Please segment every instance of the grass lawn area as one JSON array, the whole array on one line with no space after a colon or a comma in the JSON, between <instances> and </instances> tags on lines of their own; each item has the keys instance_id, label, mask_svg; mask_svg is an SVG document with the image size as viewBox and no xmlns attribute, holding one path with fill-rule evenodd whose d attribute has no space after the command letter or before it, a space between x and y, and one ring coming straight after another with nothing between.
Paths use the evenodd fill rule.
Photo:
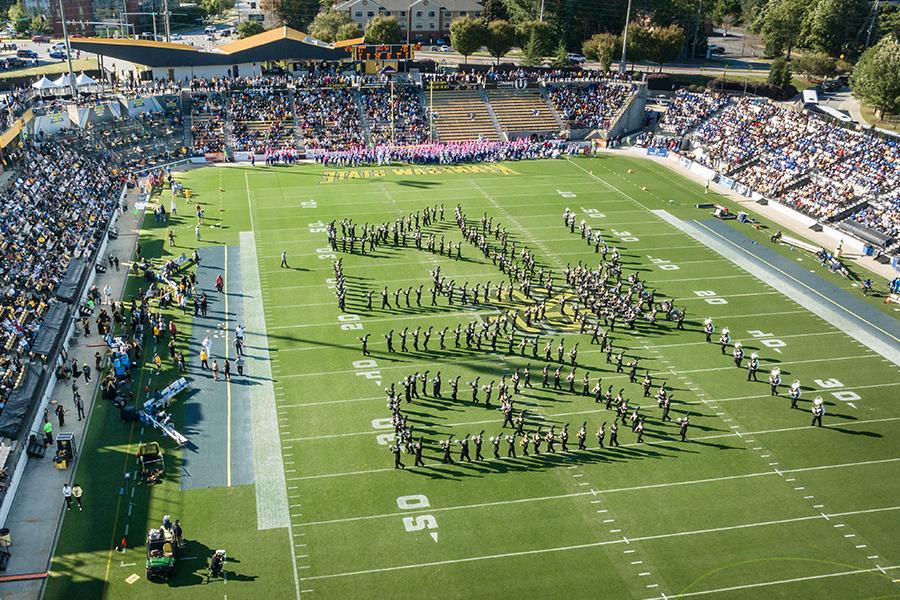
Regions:
<instances>
[{"instance_id":1,"label":"grass lawn area","mask_svg":"<svg viewBox=\"0 0 900 600\"><path fill-rule=\"evenodd\" d=\"M900 115L895 115L887 114L883 120L879 120L875 113L875 109L869 105L861 104L860 107L862 116L870 125L874 124L876 127L900 133Z\"/></svg>"},{"instance_id":2,"label":"grass lawn area","mask_svg":"<svg viewBox=\"0 0 900 600\"><path fill-rule=\"evenodd\" d=\"M95 408L76 479L97 498L92 520L66 516L47 591L48 600L75 598L342 598L506 598L552 594L580 598L670 598L688 596L795 599L888 597L896 594L896 566L882 556L896 547L900 460L895 452L900 420L896 402L900 373L879 355L666 221L659 210L686 220L710 218L697 202L732 203L660 165L636 158L606 156L481 166L324 169L319 165L204 167L176 174L209 215L225 215L224 224L195 241L193 207L178 199L178 217L162 226L148 216L140 238L144 254L163 260L198 247L224 245L256 254L261 296L249 288L230 292L263 306L265 328L251 353L269 350L276 413L288 505L285 527L260 531L256 526L257 497L253 484L181 491L185 452L164 441L168 471L163 483L122 497L116 491L133 464L141 427L123 425L107 402ZM622 285L632 273L687 312L684 331L663 318L654 325L640 318L632 330L619 320L610 336L627 372L619 372L572 318L575 291L567 285L564 269L581 263L595 269L602 257L562 223L568 207L621 253ZM490 437L511 433L498 409L498 383L523 375L513 413L525 412L524 431L558 434L568 425L569 452L535 453L510 459L503 439L496 459ZM167 583L149 583L143 576L143 535L164 513L183 519L190 545L176 577ZM384 390L409 376L431 379L441 373L443 388L399 404L423 447L424 467L413 467L413 455L401 454L406 470L395 469L389 447L396 439ZM532 299L519 290L496 297L497 285L514 279L463 237L453 215L457 204L493 253L510 243L535 253ZM581 393L583 377L618 391L647 419L643 443L622 424L616 448L599 448L594 432L605 422L607 445L615 413ZM753 382L700 331L707 315L763 361L758 382ZM340 241L343 219L387 227L387 240L363 254L328 244L325 227L334 220ZM859 297L853 282L829 275L812 257L770 245L767 221L759 230L730 220L726 226ZM502 327L494 351L488 334L478 343L455 342L453 328L473 323L477 333L511 310L518 311L511 352ZM439 443L484 431L483 460L460 461L460 445L452 445L453 465L443 462ZM236 579L205 584L201 557L227 546ZM765 377L780 364L785 385L796 379L803 384L799 410L790 410L784 384L781 397L771 397ZM671 421L664 421L654 398L643 397L640 381L646 371L673 394ZM556 347L562 340L565 353L579 343L573 394L564 380L573 367L556 363ZM408 230L405 244L392 242L393 224L406 219L423 233L421 250ZM161 386L178 376L168 364L159 376L141 368L136 385ZM348 303L342 312L335 298L334 261L342 260ZM436 268L456 290L454 302L428 291ZM820 394L827 404L825 428L810 428L810 402ZM431 235L438 244L461 244L461 258L426 250ZM541 368L561 369L562 390L541 385ZM543 299L547 318L526 323L524 309ZM121 555L112 550L128 522L132 549ZM416 225L426 207L443 206L444 218ZM469 294L490 284L490 297L460 301L464 284ZM537 268L554 275L554 292L538 284ZM167 310L182 332L189 332L191 317ZM677 420L689 414L688 442L680 442ZM490 407L482 387L473 403L471 382L493 389ZM585 423L588 449L577 450L576 433ZM628 382L627 364L637 358L637 383ZM867 298L869 306L898 315L878 298ZM208 378L189 357L191 379ZM180 246L172 250L164 238L171 227ZM509 238L479 226L483 216ZM459 377L459 397L451 400L450 381ZM360 337L370 335L367 357L360 352ZM427 351L412 332L431 335ZM401 351L400 331L409 332L408 351ZM186 419L175 401L175 424ZM543 346L550 341L552 360L545 360ZM133 276L130 291L146 283ZM533 387L523 386L527 366ZM386 348L389 331L397 353ZM279 266L283 250L291 267Z\"/></svg>"},{"instance_id":3,"label":"grass lawn area","mask_svg":"<svg viewBox=\"0 0 900 600\"><path fill-rule=\"evenodd\" d=\"M49 76L62 74L68 72L68 65L67 61L60 61L49 64L41 65L36 67L0 72L0 79L4 78L23 77L39 77L43 75ZM96 59L85 58L78 60L73 60L72 64L73 72L77 74L82 71L98 68Z\"/></svg>"}]
</instances>

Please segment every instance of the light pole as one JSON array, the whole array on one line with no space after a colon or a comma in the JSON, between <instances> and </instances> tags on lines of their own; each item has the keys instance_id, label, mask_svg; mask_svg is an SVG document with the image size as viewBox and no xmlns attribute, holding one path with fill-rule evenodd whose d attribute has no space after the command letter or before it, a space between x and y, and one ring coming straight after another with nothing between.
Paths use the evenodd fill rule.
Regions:
<instances>
[{"instance_id":1,"label":"light pole","mask_svg":"<svg viewBox=\"0 0 900 600\"><path fill-rule=\"evenodd\" d=\"M626 69L627 57L627 45L628 29L630 18L631 4L632 4L631 0L628 0L626 15L626 19L623 37L622 56L619 66L619 72L624 73Z\"/></svg>"},{"instance_id":2,"label":"light pole","mask_svg":"<svg viewBox=\"0 0 900 600\"><path fill-rule=\"evenodd\" d=\"M63 0L59 0L60 17L61 17L64 40L68 67L69 82L70 92L74 98L76 95L76 91L71 56L71 51L68 34L64 10Z\"/></svg>"}]
</instances>

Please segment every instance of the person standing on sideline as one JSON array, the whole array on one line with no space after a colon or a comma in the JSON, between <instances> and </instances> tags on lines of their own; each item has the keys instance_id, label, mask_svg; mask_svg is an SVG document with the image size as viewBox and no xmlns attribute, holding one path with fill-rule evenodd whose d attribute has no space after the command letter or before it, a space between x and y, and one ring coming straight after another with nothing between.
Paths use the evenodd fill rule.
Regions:
<instances>
[{"instance_id":1,"label":"person standing on sideline","mask_svg":"<svg viewBox=\"0 0 900 600\"><path fill-rule=\"evenodd\" d=\"M82 499L83 491L80 485L76 481L71 489L71 495L75 500L78 506L79 511L83 510Z\"/></svg>"},{"instance_id":2,"label":"person standing on sideline","mask_svg":"<svg viewBox=\"0 0 900 600\"><path fill-rule=\"evenodd\" d=\"M43 427L44 439L45 445L51 445L53 442L52 429L52 423L48 420L44 422Z\"/></svg>"},{"instance_id":3,"label":"person standing on sideline","mask_svg":"<svg viewBox=\"0 0 900 600\"><path fill-rule=\"evenodd\" d=\"M55 411L58 418L59 425L60 429L64 427L65 419L65 410L61 404L57 404Z\"/></svg>"},{"instance_id":4,"label":"person standing on sideline","mask_svg":"<svg viewBox=\"0 0 900 600\"><path fill-rule=\"evenodd\" d=\"M286 250L282 250L281 255L281 265L280 263L281 268L289 268L289 266L287 262L286 254Z\"/></svg>"},{"instance_id":5,"label":"person standing on sideline","mask_svg":"<svg viewBox=\"0 0 900 600\"><path fill-rule=\"evenodd\" d=\"M214 377L214 381L218 381L219 379L219 366L217 360L214 360L212 364L212 369Z\"/></svg>"},{"instance_id":6,"label":"person standing on sideline","mask_svg":"<svg viewBox=\"0 0 900 600\"><path fill-rule=\"evenodd\" d=\"M66 511L70 510L72 501L72 491L71 487L67 481L63 486L63 495L66 505Z\"/></svg>"},{"instance_id":7,"label":"person standing on sideline","mask_svg":"<svg viewBox=\"0 0 900 600\"><path fill-rule=\"evenodd\" d=\"M78 421L82 421L85 417L83 401L79 393L78 394L76 390L74 401L78 417Z\"/></svg>"},{"instance_id":8,"label":"person standing on sideline","mask_svg":"<svg viewBox=\"0 0 900 600\"><path fill-rule=\"evenodd\" d=\"M224 284L224 280L222 274L218 274L216 277L215 282L215 287L218 293L221 294L223 293Z\"/></svg>"},{"instance_id":9,"label":"person standing on sideline","mask_svg":"<svg viewBox=\"0 0 900 600\"><path fill-rule=\"evenodd\" d=\"M85 379L86 384L91 382L91 370L88 364L84 363L82 367L82 371Z\"/></svg>"},{"instance_id":10,"label":"person standing on sideline","mask_svg":"<svg viewBox=\"0 0 900 600\"><path fill-rule=\"evenodd\" d=\"M199 221L195 227L195 236L197 241L201 241L201 229Z\"/></svg>"},{"instance_id":11,"label":"person standing on sideline","mask_svg":"<svg viewBox=\"0 0 900 600\"><path fill-rule=\"evenodd\" d=\"M176 519L173 525L173 530L175 542L178 548L184 548L183 530L180 524L180 520Z\"/></svg>"},{"instance_id":12,"label":"person standing on sideline","mask_svg":"<svg viewBox=\"0 0 900 600\"><path fill-rule=\"evenodd\" d=\"M231 368L229 360L226 358L224 361L223 370L224 378L226 381L230 381Z\"/></svg>"},{"instance_id":13,"label":"person standing on sideline","mask_svg":"<svg viewBox=\"0 0 900 600\"><path fill-rule=\"evenodd\" d=\"M236 363L237 371L239 376L243 376L244 366L244 360L242 356L238 356L235 362Z\"/></svg>"}]
</instances>

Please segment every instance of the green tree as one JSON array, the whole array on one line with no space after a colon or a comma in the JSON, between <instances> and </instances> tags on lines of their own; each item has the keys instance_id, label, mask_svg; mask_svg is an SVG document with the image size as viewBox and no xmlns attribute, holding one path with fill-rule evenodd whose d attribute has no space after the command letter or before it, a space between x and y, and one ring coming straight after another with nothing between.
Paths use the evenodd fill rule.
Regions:
<instances>
[{"instance_id":1,"label":"green tree","mask_svg":"<svg viewBox=\"0 0 900 600\"><path fill-rule=\"evenodd\" d=\"M765 42L765 54L771 57L778 56L785 52L789 58L800 34L803 21L809 4L809 0L771 0L760 10L752 28L763 35Z\"/></svg>"},{"instance_id":2,"label":"green tree","mask_svg":"<svg viewBox=\"0 0 900 600\"><path fill-rule=\"evenodd\" d=\"M542 55L540 51L536 33L532 33L531 39L526 43L523 49L523 57L521 63L524 66L540 66L542 62Z\"/></svg>"},{"instance_id":3,"label":"green tree","mask_svg":"<svg viewBox=\"0 0 900 600\"><path fill-rule=\"evenodd\" d=\"M877 32L878 38L888 35L892 35L900 37L900 6L892 4L882 7L877 18Z\"/></svg>"},{"instance_id":4,"label":"green tree","mask_svg":"<svg viewBox=\"0 0 900 600\"><path fill-rule=\"evenodd\" d=\"M603 71L608 71L612 62L617 56L621 48L621 41L618 35L608 33L600 33L593 36L582 44L582 51L586 58L599 62Z\"/></svg>"},{"instance_id":5,"label":"green tree","mask_svg":"<svg viewBox=\"0 0 900 600\"><path fill-rule=\"evenodd\" d=\"M240 23L237 28L237 33L239 38L242 39L265 32L266 30L263 24L259 22L246 20Z\"/></svg>"},{"instance_id":6,"label":"green tree","mask_svg":"<svg viewBox=\"0 0 900 600\"><path fill-rule=\"evenodd\" d=\"M795 57L791 62L792 69L801 74L805 75L808 79L817 78L823 79L832 76L837 72L836 61L833 57L823 53L806 53L801 56Z\"/></svg>"},{"instance_id":7,"label":"green tree","mask_svg":"<svg viewBox=\"0 0 900 600\"><path fill-rule=\"evenodd\" d=\"M647 43L644 52L644 58L659 65L661 72L663 64L674 61L681 53L684 47L685 37L684 31L680 25L673 24L666 27L651 27L647 32Z\"/></svg>"},{"instance_id":8,"label":"green tree","mask_svg":"<svg viewBox=\"0 0 900 600\"><path fill-rule=\"evenodd\" d=\"M351 21L343 24L338 28L336 35L336 41L340 41L362 37L363 33L359 26L356 22Z\"/></svg>"},{"instance_id":9,"label":"green tree","mask_svg":"<svg viewBox=\"0 0 900 600\"><path fill-rule=\"evenodd\" d=\"M486 30L481 21L472 17L459 17L451 22L450 29L451 44L455 51L464 56L466 64L468 56L478 50L485 42L487 37Z\"/></svg>"},{"instance_id":10,"label":"green tree","mask_svg":"<svg viewBox=\"0 0 900 600\"><path fill-rule=\"evenodd\" d=\"M24 34L28 32L31 27L31 20L27 13L21 0L19 0L17 3L9 7L7 14L15 29L18 34Z\"/></svg>"},{"instance_id":11,"label":"green tree","mask_svg":"<svg viewBox=\"0 0 900 600\"><path fill-rule=\"evenodd\" d=\"M639 23L632 23L628 25L626 45L626 59L635 62L647 59L651 52L650 46L653 42L650 30L650 28Z\"/></svg>"},{"instance_id":12,"label":"green tree","mask_svg":"<svg viewBox=\"0 0 900 600\"><path fill-rule=\"evenodd\" d=\"M515 23L520 23L528 21L538 21L540 14L540 0L504 0L504 4L509 16L509 20ZM527 45L527 39L523 46Z\"/></svg>"},{"instance_id":13,"label":"green tree","mask_svg":"<svg viewBox=\"0 0 900 600\"><path fill-rule=\"evenodd\" d=\"M202 0L198 3L200 7L206 15L211 16L221 14L234 7L234 0Z\"/></svg>"},{"instance_id":14,"label":"green tree","mask_svg":"<svg viewBox=\"0 0 900 600\"><path fill-rule=\"evenodd\" d=\"M503 0L482 0L481 18L484 23L488 24L494 21L508 21L510 17Z\"/></svg>"},{"instance_id":15,"label":"green tree","mask_svg":"<svg viewBox=\"0 0 900 600\"><path fill-rule=\"evenodd\" d=\"M261 4L264 10L274 13L280 22L284 25L300 31L306 31L320 10L320 5L319 0L264 0Z\"/></svg>"},{"instance_id":16,"label":"green tree","mask_svg":"<svg viewBox=\"0 0 900 600\"><path fill-rule=\"evenodd\" d=\"M484 44L491 56L495 57L497 63L499 64L501 58L510 51L516 41L516 35L515 28L507 21L501 20L492 21L487 25L487 29Z\"/></svg>"},{"instance_id":17,"label":"green tree","mask_svg":"<svg viewBox=\"0 0 900 600\"><path fill-rule=\"evenodd\" d=\"M784 57L777 57L771 64L768 76L768 83L773 86L783 88L790 84L792 76L790 65Z\"/></svg>"},{"instance_id":18,"label":"green tree","mask_svg":"<svg viewBox=\"0 0 900 600\"><path fill-rule=\"evenodd\" d=\"M31 18L30 25L31 32L35 34L40 34L49 33L51 29L46 19L43 15L35 15Z\"/></svg>"},{"instance_id":19,"label":"green tree","mask_svg":"<svg viewBox=\"0 0 900 600\"><path fill-rule=\"evenodd\" d=\"M730 27L740 20L743 12L743 8L740 0L716 0L711 15L713 22L717 25L724 28L726 36Z\"/></svg>"},{"instance_id":20,"label":"green tree","mask_svg":"<svg viewBox=\"0 0 900 600\"><path fill-rule=\"evenodd\" d=\"M523 48L531 42L533 36L534 37L538 54L542 56L549 54L555 47L558 37L553 27L549 23L533 20L521 22L516 25L516 34L519 41L519 46Z\"/></svg>"},{"instance_id":21,"label":"green tree","mask_svg":"<svg viewBox=\"0 0 900 600\"><path fill-rule=\"evenodd\" d=\"M558 68L562 68L568 66L569 62L567 48L561 39L550 61L551 67Z\"/></svg>"},{"instance_id":22,"label":"green tree","mask_svg":"<svg viewBox=\"0 0 900 600\"><path fill-rule=\"evenodd\" d=\"M396 17L380 15L369 20L365 29L366 44L393 44L400 43L403 38L403 34L399 23Z\"/></svg>"},{"instance_id":23,"label":"green tree","mask_svg":"<svg viewBox=\"0 0 900 600\"><path fill-rule=\"evenodd\" d=\"M344 11L327 10L319 13L312 22L309 27L309 34L315 38L330 43L337 41L338 31L342 26L352 22L348 13Z\"/></svg>"},{"instance_id":24,"label":"green tree","mask_svg":"<svg viewBox=\"0 0 900 600\"><path fill-rule=\"evenodd\" d=\"M857 45L858 33L864 28L869 10L869 0L817 0L807 14L803 27L802 46L836 56Z\"/></svg>"},{"instance_id":25,"label":"green tree","mask_svg":"<svg viewBox=\"0 0 900 600\"><path fill-rule=\"evenodd\" d=\"M874 46L865 51L860 58L850 78L850 86L855 97L873 106L879 119L883 119L886 113L896 114L900 112L900 56L900 41L892 35L886 35Z\"/></svg>"}]
</instances>

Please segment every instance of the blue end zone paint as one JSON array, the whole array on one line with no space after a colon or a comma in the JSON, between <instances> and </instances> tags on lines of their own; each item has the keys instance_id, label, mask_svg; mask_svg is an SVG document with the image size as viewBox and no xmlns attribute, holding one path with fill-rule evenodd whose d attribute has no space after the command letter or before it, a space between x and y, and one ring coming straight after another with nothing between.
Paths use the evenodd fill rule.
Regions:
<instances>
[{"instance_id":1,"label":"blue end zone paint","mask_svg":"<svg viewBox=\"0 0 900 600\"><path fill-rule=\"evenodd\" d=\"M185 423L183 432L191 442L183 451L184 466L181 478L181 490L215 487L227 486L227 421L227 390L223 374L224 358L232 363L231 406L231 485L253 484L252 442L250 430L249 396L246 385L250 383L238 376L234 363L233 333L235 326L243 320L243 302L239 247L227 247L228 263L227 274L225 267L225 246L203 247L199 251L201 263L197 270L198 292L205 292L208 299L208 314L206 318L198 316L192 319L192 332L186 356L191 383L185 406ZM220 381L214 381L211 371L200 371L199 356L202 341L207 335L212 342L212 352L208 362L219 361ZM215 291L215 278L220 273L225 274L228 297L228 315L225 314L225 297ZM225 331L226 317L229 331L227 348Z\"/></svg>"},{"instance_id":2,"label":"blue end zone paint","mask_svg":"<svg viewBox=\"0 0 900 600\"><path fill-rule=\"evenodd\" d=\"M757 257L762 259L786 273L798 281L822 294L848 311L887 333L888 335L860 321L859 325L867 330L873 336L888 344L896 344L896 340L889 337L900 338L900 321L871 306L859 298L836 286L816 273L811 272L807 267L816 257L806 256L812 260L801 263L790 260L772 249L760 244L749 238L719 219L705 219L700 223Z\"/></svg>"}]
</instances>

